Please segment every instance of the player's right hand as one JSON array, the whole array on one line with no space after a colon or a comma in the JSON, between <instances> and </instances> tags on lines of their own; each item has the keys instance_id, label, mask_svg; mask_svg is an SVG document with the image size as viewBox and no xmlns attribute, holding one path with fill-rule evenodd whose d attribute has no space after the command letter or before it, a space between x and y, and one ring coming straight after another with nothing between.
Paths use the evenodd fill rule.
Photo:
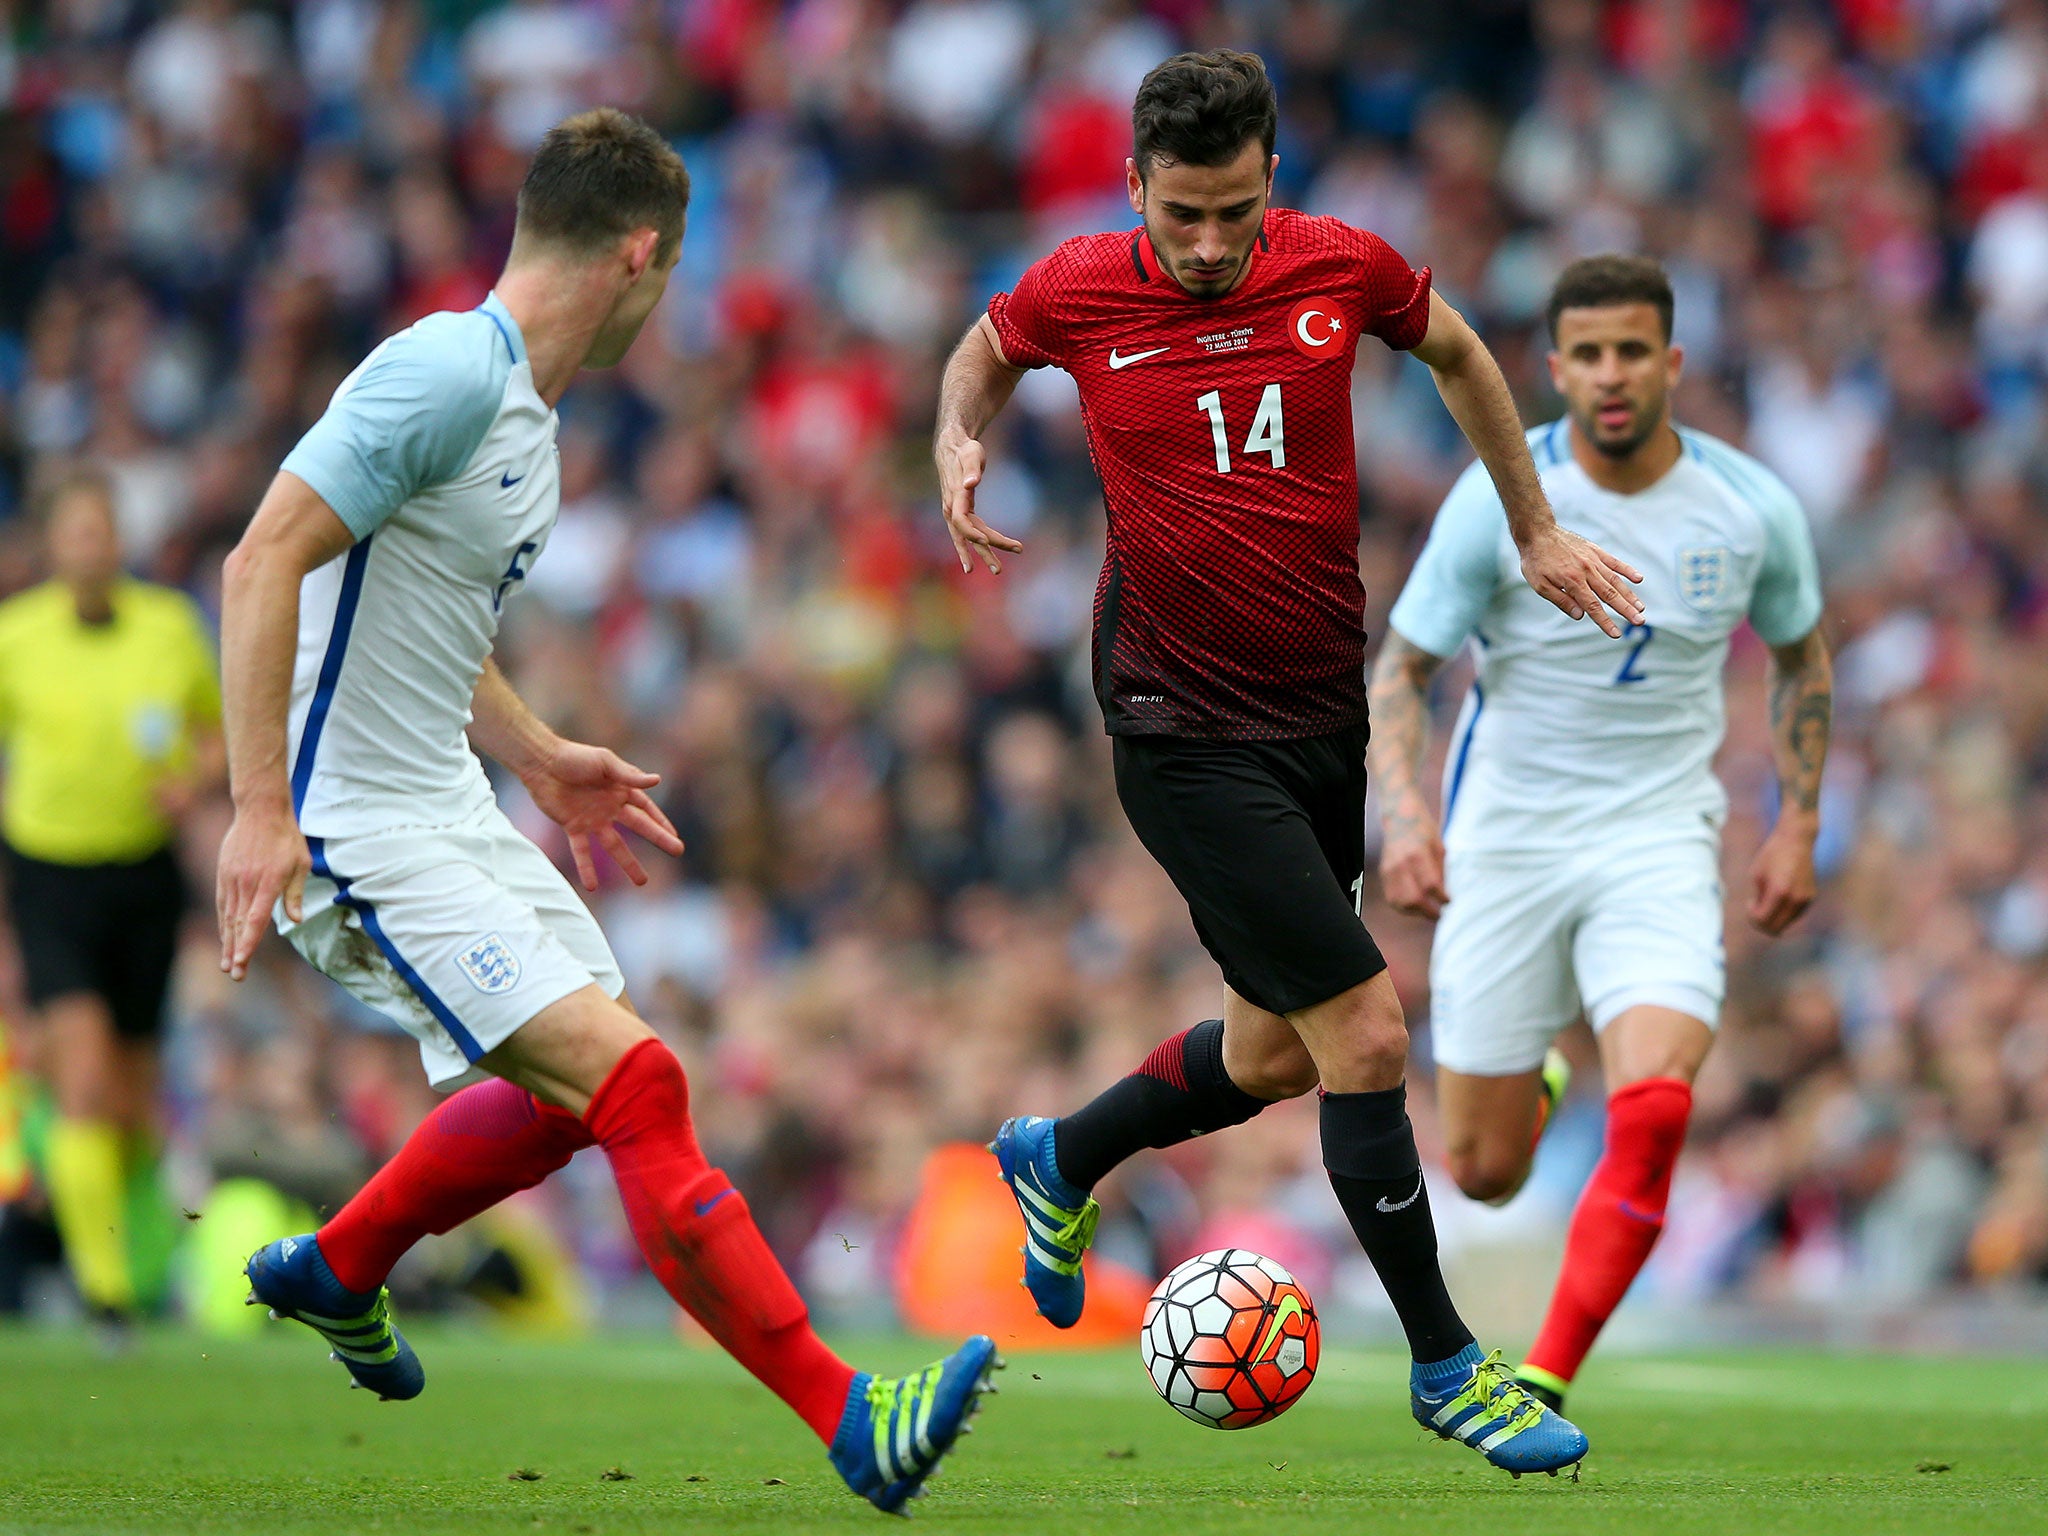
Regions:
<instances>
[{"instance_id":1,"label":"player's right hand","mask_svg":"<svg viewBox=\"0 0 2048 1536\"><path fill-rule=\"evenodd\" d=\"M1531 588L1574 620L1587 616L1611 638L1621 639L1624 627L1643 623L1645 609L1628 585L1642 581L1639 571L1583 537L1552 523L1531 537L1520 551L1523 574Z\"/></svg>"},{"instance_id":2,"label":"player's right hand","mask_svg":"<svg viewBox=\"0 0 2048 1536\"><path fill-rule=\"evenodd\" d=\"M583 889L595 893L600 885L592 846L601 846L635 885L647 885L649 877L618 829L623 826L675 858L682 855L685 846L671 821L647 792L661 783L660 775L634 766L604 747L557 739L544 763L521 777L536 806L568 833L573 860Z\"/></svg>"},{"instance_id":3,"label":"player's right hand","mask_svg":"<svg viewBox=\"0 0 2048 1536\"><path fill-rule=\"evenodd\" d=\"M1381 885L1387 902L1397 911L1431 920L1437 919L1450 899L1446 883L1444 846L1435 829L1427 828L1383 842L1380 864Z\"/></svg>"},{"instance_id":4,"label":"player's right hand","mask_svg":"<svg viewBox=\"0 0 2048 1536\"><path fill-rule=\"evenodd\" d=\"M955 442L939 444L935 454L941 482L943 512L947 528L964 573L972 570L971 550L978 551L992 573L1000 573L1002 566L997 552L1022 553L1021 543L988 527L974 511L974 495L986 469L986 450L980 441L966 437Z\"/></svg>"},{"instance_id":5,"label":"player's right hand","mask_svg":"<svg viewBox=\"0 0 2048 1536\"><path fill-rule=\"evenodd\" d=\"M216 884L217 920L222 944L220 968L238 982L246 977L249 962L271 921L275 903L282 897L287 915L294 923L302 919L303 887L312 867L308 847L288 804L253 803L238 807L219 853Z\"/></svg>"}]
</instances>

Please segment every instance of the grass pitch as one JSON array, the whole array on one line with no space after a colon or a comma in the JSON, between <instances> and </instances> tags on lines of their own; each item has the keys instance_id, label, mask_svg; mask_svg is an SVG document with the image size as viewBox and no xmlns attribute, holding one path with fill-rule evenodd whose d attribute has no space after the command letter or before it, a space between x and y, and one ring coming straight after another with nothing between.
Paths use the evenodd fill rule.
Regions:
<instances>
[{"instance_id":1,"label":"grass pitch","mask_svg":"<svg viewBox=\"0 0 2048 1536\"><path fill-rule=\"evenodd\" d=\"M1274 1425L1229 1435L1183 1422L1154 1396L1130 1353L1014 1357L970 1439L917 1510L923 1530L983 1533L1168 1533L1184 1536L1287 1532L1624 1533L2048 1533L2048 1376L2035 1361L1950 1361L1747 1354L1594 1361L1572 1405L1595 1445L1582 1483L1497 1474L1470 1451L1424 1437L1407 1418L1401 1360L1331 1351L1306 1399ZM722 1357L654 1338L559 1346L421 1331L430 1388L412 1405L383 1404L353 1392L307 1330L278 1326L259 1342L226 1344L158 1333L125 1360L103 1360L84 1336L0 1332L0 1532L521 1533L603 1536L694 1530L785 1533L892 1529L844 1489L797 1421ZM862 1363L907 1369L935 1351L898 1341L851 1350Z\"/></svg>"}]
</instances>

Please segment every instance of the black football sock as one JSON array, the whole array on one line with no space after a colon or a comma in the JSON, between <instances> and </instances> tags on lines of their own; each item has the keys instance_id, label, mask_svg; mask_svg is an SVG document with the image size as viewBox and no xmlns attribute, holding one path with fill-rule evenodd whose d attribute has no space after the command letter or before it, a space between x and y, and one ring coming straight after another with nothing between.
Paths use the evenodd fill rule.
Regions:
<instances>
[{"instance_id":1,"label":"black football sock","mask_svg":"<svg viewBox=\"0 0 2048 1536\"><path fill-rule=\"evenodd\" d=\"M1324 1162L1337 1197L1399 1316L1415 1360L1429 1364L1450 1358L1475 1340L1450 1300L1439 1266L1437 1239L1412 1129L1405 1112L1405 1084L1385 1091L1324 1094L1321 1105L1321 1138Z\"/></svg>"},{"instance_id":2,"label":"black football sock","mask_svg":"<svg viewBox=\"0 0 2048 1536\"><path fill-rule=\"evenodd\" d=\"M1062 1178L1080 1190L1090 1190L1106 1173L1140 1149L1173 1147L1191 1138L1248 1121L1270 1102L1240 1089L1229 1077L1223 1065L1223 1022L1212 1018L1159 1045L1140 1066L1075 1113L1061 1118L1054 1129L1054 1153Z\"/></svg>"}]
</instances>

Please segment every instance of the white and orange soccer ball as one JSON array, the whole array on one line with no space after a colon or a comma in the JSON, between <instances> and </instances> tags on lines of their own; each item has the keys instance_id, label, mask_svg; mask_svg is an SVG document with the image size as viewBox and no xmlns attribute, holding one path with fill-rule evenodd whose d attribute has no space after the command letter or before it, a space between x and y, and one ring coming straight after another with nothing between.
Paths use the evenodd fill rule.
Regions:
<instances>
[{"instance_id":1,"label":"white and orange soccer ball","mask_svg":"<svg viewBox=\"0 0 2048 1536\"><path fill-rule=\"evenodd\" d=\"M1295 1403L1311 1384L1320 1355L1319 1323L1309 1295L1281 1264L1245 1249L1225 1249L1201 1254L1178 1265L1159 1283L1146 1307L1140 1339L1141 1356L1155 1388L1176 1410L1196 1422L1216 1429L1240 1429L1270 1421Z\"/></svg>"}]
</instances>

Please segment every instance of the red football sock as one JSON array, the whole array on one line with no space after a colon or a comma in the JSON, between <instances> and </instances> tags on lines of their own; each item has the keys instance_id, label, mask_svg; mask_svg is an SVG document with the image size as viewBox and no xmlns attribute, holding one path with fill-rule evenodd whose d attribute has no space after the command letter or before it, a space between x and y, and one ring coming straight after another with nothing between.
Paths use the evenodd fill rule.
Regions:
<instances>
[{"instance_id":1,"label":"red football sock","mask_svg":"<svg viewBox=\"0 0 2048 1536\"><path fill-rule=\"evenodd\" d=\"M1571 1382L1605 1323L1646 1261L1662 1229L1674 1169L1684 1141L1692 1100L1690 1085L1676 1078L1654 1078L1628 1085L1610 1096L1604 1153L1585 1188L1570 1225L1562 1270L1543 1326L1526 1364L1564 1384Z\"/></svg>"},{"instance_id":2,"label":"red football sock","mask_svg":"<svg viewBox=\"0 0 2048 1536\"><path fill-rule=\"evenodd\" d=\"M594 1140L582 1122L567 1111L545 1104L509 1082L495 1079L460 1090L440 1104L420 1125L395 1156L318 1233L320 1249L338 1280L353 1291L373 1291L381 1286L399 1257L425 1234L446 1232L513 1194L536 1185Z\"/></svg>"},{"instance_id":3,"label":"red football sock","mask_svg":"<svg viewBox=\"0 0 2048 1536\"><path fill-rule=\"evenodd\" d=\"M688 1086L680 1064L666 1046L649 1038L623 1055L592 1099L584 1121L610 1160L629 1222L648 1264L670 1295L745 1367L794 1409L828 1446L837 1430L854 1372L822 1343L810 1326L806 1307L756 1228L745 1201L722 1172L709 1166L696 1140L688 1112Z\"/></svg>"}]
</instances>

